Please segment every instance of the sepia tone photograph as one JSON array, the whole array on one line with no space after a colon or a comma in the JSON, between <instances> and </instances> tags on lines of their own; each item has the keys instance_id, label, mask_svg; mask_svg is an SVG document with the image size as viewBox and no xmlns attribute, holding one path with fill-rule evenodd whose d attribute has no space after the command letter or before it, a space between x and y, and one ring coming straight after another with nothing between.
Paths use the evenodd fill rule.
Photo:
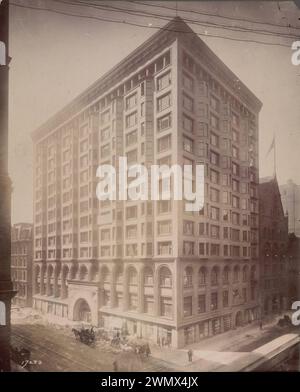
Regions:
<instances>
[{"instance_id":1,"label":"sepia tone photograph","mask_svg":"<svg viewBox=\"0 0 300 392\"><path fill-rule=\"evenodd\" d=\"M300 1L174 1L0 0L0 372L112 372L102 385L134 388L135 379L119 382L118 372L144 373L267 372L300 372ZM147 386L175 386L177 381L165 375ZM192 376L184 387L199 386Z\"/></svg>"}]
</instances>

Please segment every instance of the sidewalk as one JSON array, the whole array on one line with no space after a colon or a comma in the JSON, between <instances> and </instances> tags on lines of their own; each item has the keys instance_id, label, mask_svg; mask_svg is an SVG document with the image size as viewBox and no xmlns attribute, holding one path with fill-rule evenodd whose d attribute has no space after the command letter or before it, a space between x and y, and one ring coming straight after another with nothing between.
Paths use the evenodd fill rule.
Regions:
<instances>
[{"instance_id":1,"label":"sidewalk","mask_svg":"<svg viewBox=\"0 0 300 392\"><path fill-rule=\"evenodd\" d=\"M275 316L270 320L262 325L264 329L260 330L258 321L246 326L217 335L187 346L182 349L164 348L162 349L157 346L151 347L152 356L162 360L174 367L179 371L215 371L224 366L232 363L237 360L245 362L249 358L251 350L244 351L243 347L253 344L259 339L272 335L273 329L276 333L274 327L281 316ZM193 349L193 359L192 363L188 362L188 357L187 353L189 349ZM270 340L273 338L270 336Z\"/></svg>"}]
</instances>

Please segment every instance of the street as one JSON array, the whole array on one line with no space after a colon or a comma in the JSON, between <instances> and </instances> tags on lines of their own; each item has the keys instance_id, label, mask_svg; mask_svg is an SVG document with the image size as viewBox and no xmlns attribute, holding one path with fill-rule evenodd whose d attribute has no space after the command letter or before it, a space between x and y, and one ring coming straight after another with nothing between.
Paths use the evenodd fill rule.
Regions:
<instances>
[{"instance_id":1,"label":"street","mask_svg":"<svg viewBox=\"0 0 300 392\"><path fill-rule=\"evenodd\" d=\"M25 323L12 325L11 342L12 346L16 347L29 349L31 353L31 362L37 362L30 366L30 371L40 372L41 371L49 372L56 371L60 372L77 371L87 372L88 371L113 371L113 362L118 359L124 367L132 370L141 371L155 371L162 372L171 371L172 367L168 366L163 360L150 357L142 361L134 354L124 353L120 354L107 344L102 341L98 341L95 348L90 347L75 339L70 330L66 329L62 330L51 326L39 324L27 324Z\"/></svg>"},{"instance_id":2,"label":"street","mask_svg":"<svg viewBox=\"0 0 300 392\"><path fill-rule=\"evenodd\" d=\"M97 338L95 347L88 346L75 339L70 326L66 326L50 324L41 318L31 313L29 317L23 309L23 313L19 311L14 312L11 342L13 347L25 348L31 351L31 365L24 367L29 371L44 371L48 372L57 371L61 372L74 371L93 371L102 372L114 370L114 362L117 362L118 371L145 371L149 372L192 371L215 371L224 365L228 366L237 359L245 358L252 351L272 340L288 332L299 333L297 328L280 328L276 325L278 317L275 317L261 329L258 324L253 324L211 337L180 349L168 348L160 348L156 345L151 345L151 354L149 358L141 357L134 353L122 351L112 347L109 342ZM193 349L193 360L189 363L187 353L189 349Z\"/></svg>"}]
</instances>

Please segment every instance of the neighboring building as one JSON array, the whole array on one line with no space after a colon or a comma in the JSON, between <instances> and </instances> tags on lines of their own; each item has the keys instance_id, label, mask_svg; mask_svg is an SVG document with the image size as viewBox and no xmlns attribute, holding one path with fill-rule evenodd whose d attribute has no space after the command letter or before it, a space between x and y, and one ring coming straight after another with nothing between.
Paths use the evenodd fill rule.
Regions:
<instances>
[{"instance_id":1,"label":"neighboring building","mask_svg":"<svg viewBox=\"0 0 300 392\"><path fill-rule=\"evenodd\" d=\"M9 0L2 0L0 3L0 43L2 54L5 57L1 59L0 68L0 190L0 284L0 372L10 370L10 323L11 299L15 293L12 288L10 261L11 257L11 234L10 230L11 208L11 194L12 190L11 181L8 175L8 124L9 72L9 64L10 60L9 53Z\"/></svg>"},{"instance_id":2,"label":"neighboring building","mask_svg":"<svg viewBox=\"0 0 300 392\"><path fill-rule=\"evenodd\" d=\"M14 289L17 293L12 302L13 305L17 305L23 307L32 307L32 277L33 255L33 225L28 223L19 223L13 225L11 231L11 273Z\"/></svg>"},{"instance_id":3,"label":"neighboring building","mask_svg":"<svg viewBox=\"0 0 300 392\"><path fill-rule=\"evenodd\" d=\"M176 18L154 35L41 127L33 133L34 149L34 252L35 278L34 307L46 313L75 320L84 320L109 328L120 328L155 341L165 336L175 348L259 319L258 280L258 115L262 104L248 89L180 18ZM199 212L185 212L183 201L98 201L96 194L97 179L96 170L99 164L117 165L118 156L126 156L129 164L137 162L145 164L148 169L153 164L205 164L205 208Z\"/></svg>"},{"instance_id":4,"label":"neighboring building","mask_svg":"<svg viewBox=\"0 0 300 392\"><path fill-rule=\"evenodd\" d=\"M261 303L264 315L275 314L287 309L289 304L288 293L288 274L289 269L288 246L288 219L284 212L282 205L277 179L268 177L260 179L259 189L260 211L259 219L260 225L260 267Z\"/></svg>"},{"instance_id":5,"label":"neighboring building","mask_svg":"<svg viewBox=\"0 0 300 392\"><path fill-rule=\"evenodd\" d=\"M288 249L289 266L288 270L289 274L289 279L288 288L290 306L294 302L300 300L300 238L296 237L294 233L289 234Z\"/></svg>"},{"instance_id":6,"label":"neighboring building","mask_svg":"<svg viewBox=\"0 0 300 392\"><path fill-rule=\"evenodd\" d=\"M289 233L295 233L296 236L300 236L300 186L296 184L291 180L287 180L287 184L282 185L279 187L281 195L282 203L284 212L288 214L288 227Z\"/></svg>"}]
</instances>

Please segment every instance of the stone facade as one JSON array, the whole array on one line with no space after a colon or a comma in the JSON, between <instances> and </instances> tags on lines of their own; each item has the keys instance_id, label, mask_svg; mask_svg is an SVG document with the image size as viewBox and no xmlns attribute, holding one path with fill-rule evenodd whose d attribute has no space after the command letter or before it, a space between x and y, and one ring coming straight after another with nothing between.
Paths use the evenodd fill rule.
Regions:
<instances>
[{"instance_id":1,"label":"stone facade","mask_svg":"<svg viewBox=\"0 0 300 392\"><path fill-rule=\"evenodd\" d=\"M49 121L33 133L35 157L34 199L34 307L44 312L75 320L83 320L109 328L118 328L157 341L162 338L173 346L178 347L253 321L259 317L258 282L258 114L262 104L189 28L180 18L175 18L166 29L157 33ZM196 212L185 212L183 201L99 201L96 196L97 181L96 172L99 164L111 164L118 169L118 156L127 156L128 164L141 163L150 168L152 164L205 165L204 209ZM190 34L180 34L181 29Z\"/></svg>"}]
</instances>

